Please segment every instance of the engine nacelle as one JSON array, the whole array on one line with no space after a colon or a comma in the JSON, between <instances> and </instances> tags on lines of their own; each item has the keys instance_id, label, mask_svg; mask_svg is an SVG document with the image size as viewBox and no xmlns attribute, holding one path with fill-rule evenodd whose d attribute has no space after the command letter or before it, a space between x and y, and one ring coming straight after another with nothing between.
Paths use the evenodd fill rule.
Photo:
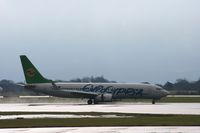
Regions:
<instances>
[{"instance_id":1,"label":"engine nacelle","mask_svg":"<svg viewBox=\"0 0 200 133\"><path fill-rule=\"evenodd\" d=\"M97 96L96 96L94 100L97 102L112 102L112 94L106 93L104 94L100 94Z\"/></svg>"}]
</instances>

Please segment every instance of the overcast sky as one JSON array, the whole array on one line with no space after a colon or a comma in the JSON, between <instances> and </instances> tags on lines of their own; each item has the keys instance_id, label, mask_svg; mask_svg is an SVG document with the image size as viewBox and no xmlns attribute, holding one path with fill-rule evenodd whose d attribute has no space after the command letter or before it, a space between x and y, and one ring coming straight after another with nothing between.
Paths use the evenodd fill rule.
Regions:
<instances>
[{"instance_id":1,"label":"overcast sky","mask_svg":"<svg viewBox=\"0 0 200 133\"><path fill-rule=\"evenodd\" d=\"M163 84L167 81L175 82L177 78L185 78L191 81L199 79L200 73L200 0L104 0L0 0L0 80L4 79L8 79L16 81L24 81L24 77L19 59L19 55L26 54L46 78L68 80L75 78L87 76L100 76L102 75L110 80L114 80L120 82L140 82L147 81L153 83L159 83Z\"/></svg>"}]
</instances>

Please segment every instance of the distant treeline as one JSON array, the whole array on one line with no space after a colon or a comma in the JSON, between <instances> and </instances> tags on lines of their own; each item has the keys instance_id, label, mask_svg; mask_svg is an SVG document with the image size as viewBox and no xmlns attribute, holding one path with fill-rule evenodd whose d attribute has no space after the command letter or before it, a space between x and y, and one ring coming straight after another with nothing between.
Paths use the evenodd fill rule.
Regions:
<instances>
[{"instance_id":1,"label":"distant treeline","mask_svg":"<svg viewBox=\"0 0 200 133\"><path fill-rule=\"evenodd\" d=\"M171 94L188 95L188 94L193 95L200 95L200 78L198 81L194 81L190 82L188 80L184 79L177 79L175 83L167 82L163 85L158 85L160 86L169 91L170 91ZM14 82L10 80L1 80L0 83L0 95L6 96L10 96L27 95L44 95L22 88L24 87L18 84L24 84L23 82L17 83ZM92 77L86 77L73 79L68 81L61 80L57 80L54 82L74 82L91 83L118 83L115 81L111 81L107 79L102 76L98 76L96 77L90 76Z\"/></svg>"},{"instance_id":2,"label":"distant treeline","mask_svg":"<svg viewBox=\"0 0 200 133\"><path fill-rule=\"evenodd\" d=\"M67 81L59 80L55 80L55 82L75 82L90 83L90 82L93 83L116 83L116 81L111 81L107 79L102 76L92 77L94 76L92 76L90 77L77 78Z\"/></svg>"},{"instance_id":3,"label":"distant treeline","mask_svg":"<svg viewBox=\"0 0 200 133\"><path fill-rule=\"evenodd\" d=\"M184 79L177 79L175 83L168 82L164 85L162 87L167 90L169 90L173 95L173 93L176 94L195 94L193 95L198 94L199 96L200 92L200 78L198 81L194 81L190 82L188 80Z\"/></svg>"}]
</instances>

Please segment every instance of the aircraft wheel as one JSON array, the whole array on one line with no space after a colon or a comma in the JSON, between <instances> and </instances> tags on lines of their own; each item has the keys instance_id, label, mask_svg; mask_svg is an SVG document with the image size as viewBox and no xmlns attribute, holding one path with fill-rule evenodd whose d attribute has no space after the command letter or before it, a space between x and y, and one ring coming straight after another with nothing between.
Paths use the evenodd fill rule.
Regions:
<instances>
[{"instance_id":1,"label":"aircraft wheel","mask_svg":"<svg viewBox=\"0 0 200 133\"><path fill-rule=\"evenodd\" d=\"M155 104L155 99L153 99L152 102L152 104Z\"/></svg>"},{"instance_id":2,"label":"aircraft wheel","mask_svg":"<svg viewBox=\"0 0 200 133\"><path fill-rule=\"evenodd\" d=\"M92 104L92 99L90 99L86 102L90 105Z\"/></svg>"}]
</instances>

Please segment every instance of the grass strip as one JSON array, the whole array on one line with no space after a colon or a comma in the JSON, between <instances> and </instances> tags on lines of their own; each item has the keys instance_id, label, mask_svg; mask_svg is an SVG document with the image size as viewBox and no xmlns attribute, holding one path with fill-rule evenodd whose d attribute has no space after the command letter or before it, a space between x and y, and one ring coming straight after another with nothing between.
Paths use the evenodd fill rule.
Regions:
<instances>
[{"instance_id":1,"label":"grass strip","mask_svg":"<svg viewBox=\"0 0 200 133\"><path fill-rule=\"evenodd\" d=\"M176 116L174 115L179 116L187 116L189 115L179 114L181 115L171 114L153 114L137 113L126 113L110 112L20 112L22 111L18 112L17 111L15 112L0 112L0 115L36 115L43 114L58 115L89 115L93 116L108 115L124 116L135 116L133 117L138 116ZM199 115L195 115L194 116L198 116ZM193 115L191 115L189 116L193 116Z\"/></svg>"},{"instance_id":2,"label":"grass strip","mask_svg":"<svg viewBox=\"0 0 200 133\"><path fill-rule=\"evenodd\" d=\"M21 112L0 112L0 115L30 115L45 114L60 115L89 115L93 116L106 115L110 115L125 116L130 116L141 115L137 113L124 113L108 112L23 112L19 111ZM141 114L144 115L146 114Z\"/></svg>"},{"instance_id":3,"label":"grass strip","mask_svg":"<svg viewBox=\"0 0 200 133\"><path fill-rule=\"evenodd\" d=\"M200 97L164 97L166 98L162 98L159 102L163 102L166 103L164 102L173 103L200 103Z\"/></svg>"},{"instance_id":4,"label":"grass strip","mask_svg":"<svg viewBox=\"0 0 200 133\"><path fill-rule=\"evenodd\" d=\"M136 114L135 117L127 118L128 117L122 118L60 118L55 118L35 119L22 119L4 120L0 120L0 128L21 128L42 127L74 127L103 126L200 126L200 115L150 115L144 114L146 115L140 114Z\"/></svg>"},{"instance_id":5,"label":"grass strip","mask_svg":"<svg viewBox=\"0 0 200 133\"><path fill-rule=\"evenodd\" d=\"M166 97L164 98L160 99L162 100L157 100L156 103L200 103L200 97ZM122 99L122 102L138 102L136 101L141 102L151 102L151 99L135 99L137 100L133 99Z\"/></svg>"}]
</instances>

